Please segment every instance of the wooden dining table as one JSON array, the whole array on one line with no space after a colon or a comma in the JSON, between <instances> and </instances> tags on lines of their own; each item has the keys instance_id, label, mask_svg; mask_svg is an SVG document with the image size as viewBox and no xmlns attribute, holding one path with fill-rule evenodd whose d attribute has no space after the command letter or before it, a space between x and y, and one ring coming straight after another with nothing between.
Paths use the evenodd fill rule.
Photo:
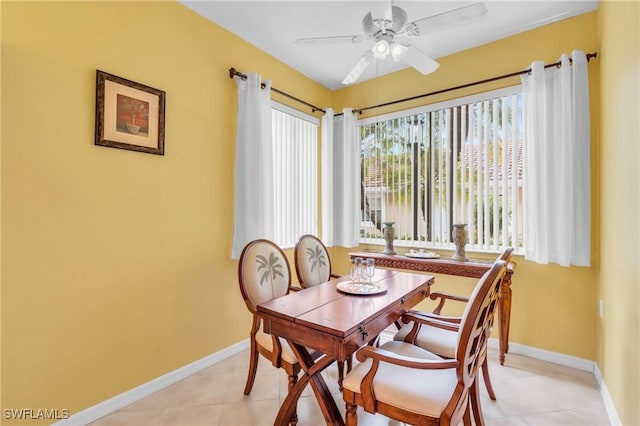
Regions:
<instances>
[{"instance_id":1,"label":"wooden dining table","mask_svg":"<svg viewBox=\"0 0 640 426\"><path fill-rule=\"evenodd\" d=\"M327 425L344 425L344 420L326 383L320 373L335 361L347 361L361 347L373 342L379 334L422 300L428 297L434 280L433 276L411 272L377 269L371 282L380 287L375 294L354 294L338 290L339 284L349 281L348 277L331 281L277 298L257 306L257 312L263 321L263 328L266 333L277 335L288 342L300 363L302 374L283 402L275 420L274 425L287 425L294 412L299 398L307 384L311 385ZM320 352L322 356L313 358L310 349Z\"/></svg>"}]
</instances>

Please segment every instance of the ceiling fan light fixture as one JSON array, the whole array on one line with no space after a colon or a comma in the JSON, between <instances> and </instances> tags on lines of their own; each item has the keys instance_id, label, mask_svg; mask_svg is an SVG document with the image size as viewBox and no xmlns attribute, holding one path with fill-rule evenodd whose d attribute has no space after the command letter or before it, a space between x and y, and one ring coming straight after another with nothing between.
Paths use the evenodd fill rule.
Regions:
<instances>
[{"instance_id":1,"label":"ceiling fan light fixture","mask_svg":"<svg viewBox=\"0 0 640 426\"><path fill-rule=\"evenodd\" d=\"M407 51L407 47L399 43L394 42L391 46L390 51L390 53L392 57L395 62L398 62L406 51Z\"/></svg>"},{"instance_id":2,"label":"ceiling fan light fixture","mask_svg":"<svg viewBox=\"0 0 640 426\"><path fill-rule=\"evenodd\" d=\"M384 59L389 55L390 51L390 47L388 41L384 39L379 39L374 45L372 49L375 58L380 59Z\"/></svg>"}]
</instances>

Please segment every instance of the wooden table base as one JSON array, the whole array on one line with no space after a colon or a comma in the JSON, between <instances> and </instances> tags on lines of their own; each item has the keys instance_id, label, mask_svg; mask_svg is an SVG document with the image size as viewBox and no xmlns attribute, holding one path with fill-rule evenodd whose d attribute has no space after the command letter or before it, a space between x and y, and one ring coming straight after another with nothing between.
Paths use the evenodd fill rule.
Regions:
<instances>
[{"instance_id":1,"label":"wooden table base","mask_svg":"<svg viewBox=\"0 0 640 426\"><path fill-rule=\"evenodd\" d=\"M327 425L344 426L341 414L334 400L331 396L331 393L320 373L336 360L326 355L315 361L313 359L306 348L289 340L291 348L299 362L303 372L294 386L287 395L281 406L275 421L274 425L287 425L289 422L296 408L297 402L304 389L307 384L311 385L324 417Z\"/></svg>"}]
</instances>

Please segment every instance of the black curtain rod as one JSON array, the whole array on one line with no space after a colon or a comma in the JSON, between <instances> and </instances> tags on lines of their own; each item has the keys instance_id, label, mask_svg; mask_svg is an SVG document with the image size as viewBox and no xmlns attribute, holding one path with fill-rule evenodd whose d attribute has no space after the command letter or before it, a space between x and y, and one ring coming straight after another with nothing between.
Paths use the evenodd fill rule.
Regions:
<instances>
[{"instance_id":1,"label":"black curtain rod","mask_svg":"<svg viewBox=\"0 0 640 426\"><path fill-rule=\"evenodd\" d=\"M363 111L383 107L414 100L425 97L465 88L496 81L524 74L527 74L531 72L530 68L524 70L503 75L483 80L473 82L457 86L423 94L411 97L362 108L353 110L354 113L362 114ZM560 61L550 64L545 64L544 68L559 67L561 66L561 62ZM587 61L597 57L597 52L586 54ZM343 113L336 113L335 116L343 115Z\"/></svg>"},{"instance_id":2,"label":"black curtain rod","mask_svg":"<svg viewBox=\"0 0 640 426\"><path fill-rule=\"evenodd\" d=\"M322 109L289 94L273 87L271 87L271 91L272 91L309 107L312 109L312 113L319 112L325 113L325 110ZM231 67L229 70L229 76L232 80L236 75L243 80L246 80L247 78L246 74L244 74L236 70L235 68ZM264 83L261 83L261 87L264 89L266 87Z\"/></svg>"},{"instance_id":3,"label":"black curtain rod","mask_svg":"<svg viewBox=\"0 0 640 426\"><path fill-rule=\"evenodd\" d=\"M392 105L452 91L492 82L521 75L530 73L531 69L529 68L524 70L510 73L487 79L477 81L461 85L435 91L411 97L353 110L354 113L362 114L363 111ZM324 110L278 89L271 87L271 91L275 92L279 94L311 108L313 113L318 112L326 113ZM247 76L233 68L229 68L229 76L231 79L237 76L246 81ZM549 64L545 64L544 68L561 67L561 61ZM586 55L587 61L597 57L597 51ZM344 113L335 113L334 116L340 116ZM265 88L265 84L263 82L260 87Z\"/></svg>"}]
</instances>

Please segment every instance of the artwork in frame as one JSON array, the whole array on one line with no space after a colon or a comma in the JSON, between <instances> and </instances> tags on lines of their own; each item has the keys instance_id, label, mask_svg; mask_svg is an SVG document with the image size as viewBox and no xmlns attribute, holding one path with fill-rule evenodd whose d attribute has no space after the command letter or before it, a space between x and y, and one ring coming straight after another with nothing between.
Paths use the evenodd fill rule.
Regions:
<instances>
[{"instance_id":1,"label":"artwork in frame","mask_svg":"<svg viewBox=\"0 0 640 426\"><path fill-rule=\"evenodd\" d=\"M95 144L103 146L164 155L165 92L160 90L97 70L96 89L96 121Z\"/></svg>"}]
</instances>

